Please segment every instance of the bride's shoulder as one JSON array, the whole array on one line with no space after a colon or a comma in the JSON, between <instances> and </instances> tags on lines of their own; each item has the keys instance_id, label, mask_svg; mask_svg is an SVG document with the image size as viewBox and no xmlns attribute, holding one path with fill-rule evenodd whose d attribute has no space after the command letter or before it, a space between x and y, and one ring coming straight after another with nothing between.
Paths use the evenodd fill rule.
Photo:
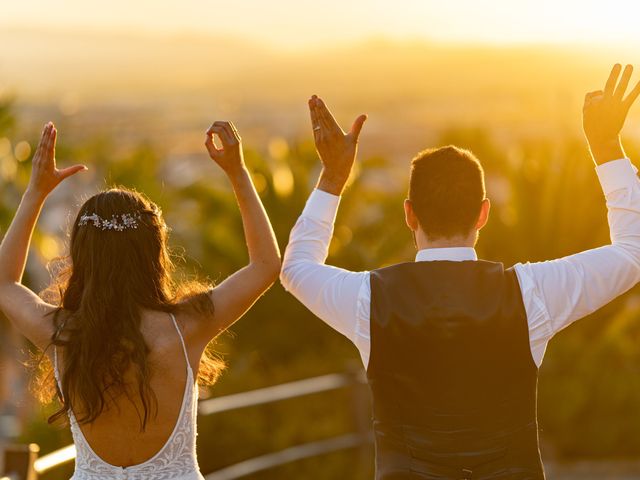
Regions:
<instances>
[{"instance_id":1,"label":"bride's shoulder","mask_svg":"<svg viewBox=\"0 0 640 480\"><path fill-rule=\"evenodd\" d=\"M174 314L178 315L186 321L191 322L201 322L212 318L215 312L215 306L212 298L211 291L207 291L183 297L174 306Z\"/></svg>"},{"instance_id":2,"label":"bride's shoulder","mask_svg":"<svg viewBox=\"0 0 640 480\"><path fill-rule=\"evenodd\" d=\"M210 292L206 292L195 295L183 299L175 305L175 308L173 313L184 334L191 341L196 341L201 338L203 339L208 336L208 332L215 321L214 319L216 311Z\"/></svg>"}]
</instances>

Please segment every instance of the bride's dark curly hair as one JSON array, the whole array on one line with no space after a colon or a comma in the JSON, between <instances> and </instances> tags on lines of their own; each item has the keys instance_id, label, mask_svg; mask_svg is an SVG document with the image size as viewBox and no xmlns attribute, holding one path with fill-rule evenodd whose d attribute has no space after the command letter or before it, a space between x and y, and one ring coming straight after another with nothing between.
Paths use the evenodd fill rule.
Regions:
<instances>
[{"instance_id":1,"label":"bride's dark curly hair","mask_svg":"<svg viewBox=\"0 0 640 480\"><path fill-rule=\"evenodd\" d=\"M54 275L54 280L44 293L45 299L55 302L59 307L53 314L55 329L51 344L63 352L63 375L60 392L56 387L50 362L40 362L34 386L40 399L47 403L58 393L63 406L48 419L51 424L72 410L80 423L92 423L114 398L136 392L141 401L140 421L142 431L157 412L157 400L150 384L151 369L148 360L149 349L140 331L142 309L167 312L186 311L193 315L212 316L215 309L209 293L212 285L196 282L175 283L172 278L174 267L167 245L167 229L160 208L140 193L124 188L113 188L94 195L82 205L70 232L70 252ZM95 214L106 220L124 214L139 215L137 228L129 228L122 231L103 230L92 225L78 226L81 216ZM200 384L213 384L224 367L224 363L207 349L199 365L198 378ZM133 370L137 383L131 386L130 374Z\"/></svg>"}]
</instances>

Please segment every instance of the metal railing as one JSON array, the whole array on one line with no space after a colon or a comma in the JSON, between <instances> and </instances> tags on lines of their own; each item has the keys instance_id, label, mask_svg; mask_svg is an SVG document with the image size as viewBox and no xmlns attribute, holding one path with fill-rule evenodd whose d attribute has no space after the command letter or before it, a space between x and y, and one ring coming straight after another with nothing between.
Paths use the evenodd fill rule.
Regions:
<instances>
[{"instance_id":1,"label":"metal railing","mask_svg":"<svg viewBox=\"0 0 640 480\"><path fill-rule=\"evenodd\" d=\"M35 460L34 465L34 469L38 474L43 473L56 467L75 460L76 456L76 452L75 445L72 444L67 446L46 455Z\"/></svg>"},{"instance_id":2,"label":"metal railing","mask_svg":"<svg viewBox=\"0 0 640 480\"><path fill-rule=\"evenodd\" d=\"M205 476L206 480L235 480L252 474L297 461L360 446L368 440L368 437L357 434L349 434L331 438L324 440L291 447L281 451L257 457L229 466Z\"/></svg>"},{"instance_id":3,"label":"metal railing","mask_svg":"<svg viewBox=\"0 0 640 480\"><path fill-rule=\"evenodd\" d=\"M363 390L363 386L366 382L364 375L360 372L330 374L277 385L201 401L198 407L198 415L205 416L297 398L344 388L353 388L355 413L357 432L295 446L279 451L246 460L206 475L206 480L235 480L251 474L304 459L365 445L371 442L369 428L368 411L364 411L365 418L361 409L357 408L365 400L366 394ZM25 455L25 446L10 447L5 450L5 469L0 480L36 480L37 476L75 460L76 452L74 445L69 445L38 458L36 445L32 445ZM13 465L13 471L6 468Z\"/></svg>"}]
</instances>

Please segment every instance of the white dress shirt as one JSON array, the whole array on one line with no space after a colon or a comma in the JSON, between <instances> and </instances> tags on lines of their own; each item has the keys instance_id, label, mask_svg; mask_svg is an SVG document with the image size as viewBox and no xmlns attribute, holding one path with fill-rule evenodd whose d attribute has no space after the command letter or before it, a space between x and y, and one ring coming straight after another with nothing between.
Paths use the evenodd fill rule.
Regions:
<instances>
[{"instance_id":1,"label":"white dress shirt","mask_svg":"<svg viewBox=\"0 0 640 480\"><path fill-rule=\"evenodd\" d=\"M575 321L593 312L628 290L640 281L640 183L636 169L627 158L600 165L595 168L606 199L610 232L611 244L552 261L518 264L514 267L518 278L528 322L531 353L537 366L541 365L548 341L558 332ZM340 197L316 189L311 195L290 236L290 240L284 258L281 279L283 286L316 315L355 344L366 368L368 364L371 346L370 331L370 307L371 293L369 272L353 272L324 264L327 256ZM478 260L474 248L436 248L420 250L416 256L416 261L461 261Z\"/></svg>"}]
</instances>

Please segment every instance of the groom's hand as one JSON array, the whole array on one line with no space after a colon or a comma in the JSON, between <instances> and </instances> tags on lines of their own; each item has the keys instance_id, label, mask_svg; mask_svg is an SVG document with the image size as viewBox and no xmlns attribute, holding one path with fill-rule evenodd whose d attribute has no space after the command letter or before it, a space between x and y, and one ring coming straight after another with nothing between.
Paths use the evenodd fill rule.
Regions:
<instances>
[{"instance_id":1,"label":"groom's hand","mask_svg":"<svg viewBox=\"0 0 640 480\"><path fill-rule=\"evenodd\" d=\"M631 106L640 94L640 82L636 86L625 99L625 95L633 70L632 65L627 65L618 82L622 67L617 63L613 68L604 89L588 93L585 98L583 110L583 128L593 157L596 164L600 164L625 157L620 138L620 134Z\"/></svg>"},{"instance_id":2,"label":"groom's hand","mask_svg":"<svg viewBox=\"0 0 640 480\"><path fill-rule=\"evenodd\" d=\"M314 95L309 101L310 114L316 148L322 162L323 170L319 180L317 188L335 195L341 195L352 169L357 152L358 139L363 125L367 118L366 115L359 116L354 122L349 133L345 134L321 99Z\"/></svg>"}]
</instances>

